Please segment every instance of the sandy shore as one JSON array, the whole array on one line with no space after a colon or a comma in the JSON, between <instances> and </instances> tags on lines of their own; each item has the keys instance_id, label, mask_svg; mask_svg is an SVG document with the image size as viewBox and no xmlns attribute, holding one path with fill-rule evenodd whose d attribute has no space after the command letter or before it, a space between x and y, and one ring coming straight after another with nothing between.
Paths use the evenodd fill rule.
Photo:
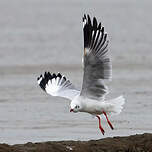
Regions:
<instances>
[{"instance_id":1,"label":"sandy shore","mask_svg":"<svg viewBox=\"0 0 152 152\"><path fill-rule=\"evenodd\" d=\"M51 141L39 143L34 143L18 144L14 145L0 144L0 152L64 152L68 151L79 152L123 152L151 152L152 150L152 134L146 133L145 134L139 135L134 135L126 137L119 137L107 138L99 140L81 141Z\"/></svg>"}]
</instances>

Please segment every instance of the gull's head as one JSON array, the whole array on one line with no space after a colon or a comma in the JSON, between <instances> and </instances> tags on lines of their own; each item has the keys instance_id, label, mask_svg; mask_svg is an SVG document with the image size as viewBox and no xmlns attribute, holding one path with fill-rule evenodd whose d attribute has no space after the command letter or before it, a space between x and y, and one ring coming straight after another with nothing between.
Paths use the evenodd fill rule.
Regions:
<instances>
[{"instance_id":1,"label":"gull's head","mask_svg":"<svg viewBox=\"0 0 152 152\"><path fill-rule=\"evenodd\" d=\"M71 102L70 108L70 112L75 112L75 113L80 111L81 110L81 106L80 103L76 102Z\"/></svg>"}]
</instances>

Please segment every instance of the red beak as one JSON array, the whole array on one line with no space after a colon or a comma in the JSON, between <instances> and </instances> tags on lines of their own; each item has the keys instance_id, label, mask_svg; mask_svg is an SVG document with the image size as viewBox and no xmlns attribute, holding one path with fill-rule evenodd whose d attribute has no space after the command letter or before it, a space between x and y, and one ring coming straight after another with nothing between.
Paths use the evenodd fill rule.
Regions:
<instances>
[{"instance_id":1,"label":"red beak","mask_svg":"<svg viewBox=\"0 0 152 152\"><path fill-rule=\"evenodd\" d=\"M73 112L73 109L70 109L70 112Z\"/></svg>"}]
</instances>

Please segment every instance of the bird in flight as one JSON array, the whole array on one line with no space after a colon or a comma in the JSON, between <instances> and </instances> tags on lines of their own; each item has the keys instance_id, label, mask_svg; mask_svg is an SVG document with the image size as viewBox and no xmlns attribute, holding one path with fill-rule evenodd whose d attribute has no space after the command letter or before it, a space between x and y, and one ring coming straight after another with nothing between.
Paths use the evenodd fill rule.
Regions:
<instances>
[{"instance_id":1,"label":"bird in flight","mask_svg":"<svg viewBox=\"0 0 152 152\"><path fill-rule=\"evenodd\" d=\"M48 94L54 96L58 96L66 98L71 100L70 107L70 112L85 112L97 117L99 122L99 128L103 136L105 132L101 124L101 115L104 115L111 129L115 129L108 118L111 114L119 114L122 110L125 100L123 96L120 96L114 99L109 100L105 100L105 96L109 93L108 88L103 81L106 79L112 79L112 65L111 60L109 56L109 52L108 45L109 41L106 33L103 27L100 22L99 24L94 16L92 22L89 15L84 15L83 20L83 29L84 43L83 66L84 73L83 77L83 81L81 90L76 89L76 88L65 76L60 73L55 74L55 73L46 72L38 77L37 81L40 87Z\"/></svg>"}]
</instances>

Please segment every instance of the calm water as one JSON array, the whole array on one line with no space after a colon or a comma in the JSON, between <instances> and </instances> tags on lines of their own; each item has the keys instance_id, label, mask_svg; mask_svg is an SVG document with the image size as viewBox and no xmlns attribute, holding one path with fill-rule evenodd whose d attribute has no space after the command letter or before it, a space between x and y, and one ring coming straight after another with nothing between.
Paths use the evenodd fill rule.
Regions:
<instances>
[{"instance_id":1,"label":"calm water","mask_svg":"<svg viewBox=\"0 0 152 152\"><path fill-rule=\"evenodd\" d=\"M152 32L151 8L152 2L148 1L140 2L136 0L114 0L105 1L107 0L94 1L90 0L85 1L79 0L43 0L16 0L12 1L6 0L0 0L0 85L0 143L6 142L11 144L18 143L24 143L30 141L34 142L52 140L84 140L97 139L109 136L118 136L147 132L152 132L152 69L152 52L151 48L152 42L151 36ZM109 96L109 98L116 97L124 93L126 100L125 108L121 115L110 118L115 128L115 131L111 131L104 118L103 125L107 133L103 137L98 129L98 121L87 114L73 114L69 112L69 101L64 99L51 97L42 92L38 86L36 80L39 75L46 70L53 72L59 71L68 77L79 89L81 86L83 72L81 66L81 60L83 45L81 16L85 13L89 13L92 16L96 16L104 25L110 36L111 41L110 45L113 62L113 81L108 84L112 93Z\"/></svg>"}]
</instances>

